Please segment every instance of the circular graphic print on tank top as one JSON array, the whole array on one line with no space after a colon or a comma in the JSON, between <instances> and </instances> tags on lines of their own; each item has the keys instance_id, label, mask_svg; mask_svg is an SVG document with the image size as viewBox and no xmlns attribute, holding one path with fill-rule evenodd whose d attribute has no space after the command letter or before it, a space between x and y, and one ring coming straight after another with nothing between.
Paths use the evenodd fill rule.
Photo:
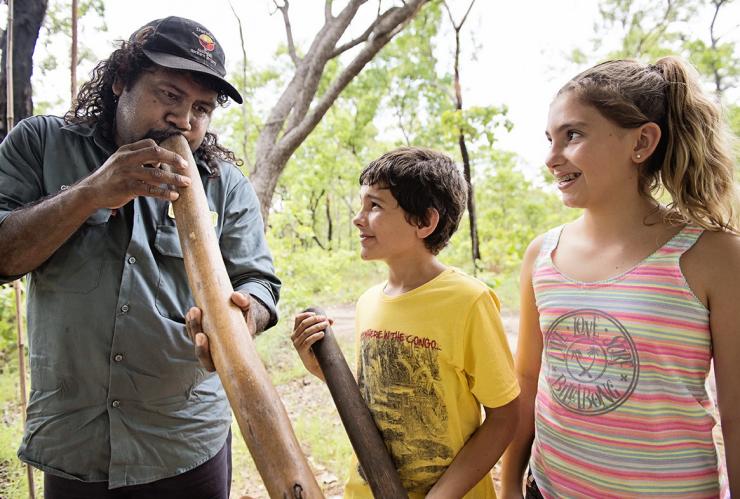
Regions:
<instances>
[{"instance_id":1,"label":"circular graphic print on tank top","mask_svg":"<svg viewBox=\"0 0 740 499\"><path fill-rule=\"evenodd\" d=\"M604 414L614 410L624 403L634 391L639 375L639 357L632 337L623 325L614 317L602 311L593 309L578 309L562 315L551 324L545 335L545 351L547 362L547 380L553 397L558 403L572 412L584 415L595 415Z\"/></svg>"}]
</instances>

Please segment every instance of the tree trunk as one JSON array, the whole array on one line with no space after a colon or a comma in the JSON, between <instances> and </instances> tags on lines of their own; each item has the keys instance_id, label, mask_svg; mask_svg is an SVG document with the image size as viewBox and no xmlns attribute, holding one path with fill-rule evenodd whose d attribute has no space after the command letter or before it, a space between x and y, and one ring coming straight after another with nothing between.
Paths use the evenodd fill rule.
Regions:
<instances>
[{"instance_id":1,"label":"tree trunk","mask_svg":"<svg viewBox=\"0 0 740 499\"><path fill-rule=\"evenodd\" d=\"M718 45L719 39L715 32L715 25L721 8L725 2L725 0L713 0L714 11L710 27L710 34L711 50L715 55L718 50ZM716 58L712 58L711 68L715 87L715 94L718 102L721 104L722 102L724 87L718 61Z\"/></svg>"},{"instance_id":2,"label":"tree trunk","mask_svg":"<svg viewBox=\"0 0 740 499\"><path fill-rule=\"evenodd\" d=\"M255 168L250 179L260 200L261 208L266 227L272 199L278 180L291 156L316 126L344 89L391 39L402 30L428 0L406 0L402 5L389 8L376 16L360 36L343 44L338 43L366 0L349 0L344 8L334 16L331 0L325 2L325 24L318 32L304 56L299 57L294 44L288 13L289 3L285 0L281 4L274 2L283 15L288 45L288 52L296 68L293 77L270 112L257 141L255 157ZM356 47L360 49L327 86L323 95L318 95L319 85L327 62Z\"/></svg>"},{"instance_id":3,"label":"tree trunk","mask_svg":"<svg viewBox=\"0 0 740 499\"><path fill-rule=\"evenodd\" d=\"M466 181L468 189L468 201L467 205L469 218L469 225L471 244L471 255L473 267L473 276L477 273L478 262L481 258L477 225L477 217L474 196L474 191L472 183L471 165L464 132L461 126L459 131L458 142L462 160L464 177ZM446 2L444 4L455 32L454 82L455 98L455 106L458 111L462 113L463 106L459 65L460 55L460 32L476 0L472 0L465 14L459 23L455 23L452 13Z\"/></svg>"},{"instance_id":4,"label":"tree trunk","mask_svg":"<svg viewBox=\"0 0 740 499\"><path fill-rule=\"evenodd\" d=\"M467 205L469 218L471 246L471 254L474 271L474 275L476 274L477 264L481 258L479 246L479 241L477 225L477 216L474 197L474 190L471 177L471 165L465 141L465 137L463 133L459 133L459 145L463 161L463 172L468 188L468 200Z\"/></svg>"},{"instance_id":5,"label":"tree trunk","mask_svg":"<svg viewBox=\"0 0 740 499\"><path fill-rule=\"evenodd\" d=\"M46 10L48 0L23 0L14 3L13 42L13 98L14 102L13 111L15 122L32 115L33 109L31 78L33 67L33 55L36 43ZM0 76L0 126L0 141L7 135L8 129L5 117L7 113L7 99L6 86L7 82L6 65L6 43L4 33L0 40L0 49L2 53Z\"/></svg>"},{"instance_id":6,"label":"tree trunk","mask_svg":"<svg viewBox=\"0 0 740 499\"><path fill-rule=\"evenodd\" d=\"M333 223L331 211L331 206L330 193L327 193L325 200L325 213L327 220L327 246L331 249L333 245Z\"/></svg>"},{"instance_id":7,"label":"tree trunk","mask_svg":"<svg viewBox=\"0 0 740 499\"><path fill-rule=\"evenodd\" d=\"M70 106L74 106L77 93L77 77L78 55L78 0L72 0L71 17L71 36L72 40L71 45L70 70Z\"/></svg>"}]
</instances>

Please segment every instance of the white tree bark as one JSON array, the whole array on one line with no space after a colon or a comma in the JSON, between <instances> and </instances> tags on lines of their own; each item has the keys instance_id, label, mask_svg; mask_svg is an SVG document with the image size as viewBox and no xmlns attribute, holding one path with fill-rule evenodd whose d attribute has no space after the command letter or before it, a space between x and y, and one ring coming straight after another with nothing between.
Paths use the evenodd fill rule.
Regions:
<instances>
[{"instance_id":1,"label":"white tree bark","mask_svg":"<svg viewBox=\"0 0 740 499\"><path fill-rule=\"evenodd\" d=\"M340 45L340 40L357 14L358 10L367 0L349 0L344 8L334 16L332 9L332 0L325 0L325 24L317 33L305 55L300 58L294 45L289 16L289 1L285 0L280 4L275 0L276 6L282 13L286 30L288 51L295 65L295 73L270 113L262 129L257 142L255 154L255 167L250 177L260 201L263 216L266 222L276 184L290 157L315 127L345 88L392 38L402 30L428 0L407 0L382 12L378 8L378 14L359 37ZM318 87L326 65L330 60L360 45L359 50L349 62L330 83L323 95L317 95Z\"/></svg>"}]
</instances>

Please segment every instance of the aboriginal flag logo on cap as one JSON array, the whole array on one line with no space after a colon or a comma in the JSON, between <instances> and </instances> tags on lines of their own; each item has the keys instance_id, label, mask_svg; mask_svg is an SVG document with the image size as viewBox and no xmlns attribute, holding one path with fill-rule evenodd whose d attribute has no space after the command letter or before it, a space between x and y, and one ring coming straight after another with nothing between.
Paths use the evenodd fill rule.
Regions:
<instances>
[{"instance_id":1,"label":"aboriginal flag logo on cap","mask_svg":"<svg viewBox=\"0 0 740 499\"><path fill-rule=\"evenodd\" d=\"M198 40L203 49L211 53L215 48L215 42L213 38L209 35L205 33L203 33L198 36Z\"/></svg>"}]
</instances>

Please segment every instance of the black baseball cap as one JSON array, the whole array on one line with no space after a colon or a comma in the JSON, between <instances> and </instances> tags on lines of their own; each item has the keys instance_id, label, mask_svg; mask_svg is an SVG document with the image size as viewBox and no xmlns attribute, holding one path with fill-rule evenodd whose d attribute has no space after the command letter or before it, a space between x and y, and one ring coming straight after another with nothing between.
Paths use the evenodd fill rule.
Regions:
<instances>
[{"instance_id":1,"label":"black baseball cap","mask_svg":"<svg viewBox=\"0 0 740 499\"><path fill-rule=\"evenodd\" d=\"M154 32L143 41L143 51L150 60L156 64L167 68L199 72L213 76L222 86L223 92L239 104L243 102L242 96L225 78L225 55L223 50L213 34L202 25L192 20L175 16L165 18L152 21L148 23L134 33L131 37L132 41L142 29L149 27L154 28Z\"/></svg>"}]
</instances>

